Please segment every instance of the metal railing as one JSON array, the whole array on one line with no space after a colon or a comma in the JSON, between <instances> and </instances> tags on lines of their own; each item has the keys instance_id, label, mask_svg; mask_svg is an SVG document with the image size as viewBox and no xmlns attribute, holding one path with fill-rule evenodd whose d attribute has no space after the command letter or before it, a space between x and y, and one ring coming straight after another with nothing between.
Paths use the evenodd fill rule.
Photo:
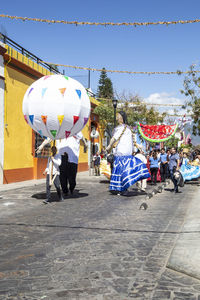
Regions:
<instances>
[{"instance_id":1,"label":"metal railing","mask_svg":"<svg viewBox=\"0 0 200 300\"><path fill-rule=\"evenodd\" d=\"M9 38L5 35L1 33L0 34L0 41L4 42L3 43L8 45L12 47L22 54L23 55L30 59L34 61L38 64L47 69L51 72L58 74L62 74L61 72L57 70L52 66L46 63L42 63L43 60L36 56L32 53L26 49L21 46L17 43L11 39Z\"/></svg>"}]
</instances>

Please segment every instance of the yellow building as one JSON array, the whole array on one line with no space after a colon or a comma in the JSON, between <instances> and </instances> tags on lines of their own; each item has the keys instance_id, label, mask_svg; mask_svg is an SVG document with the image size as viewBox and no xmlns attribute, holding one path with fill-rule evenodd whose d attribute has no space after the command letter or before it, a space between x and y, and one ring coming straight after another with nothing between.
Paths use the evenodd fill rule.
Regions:
<instances>
[{"instance_id":1,"label":"yellow building","mask_svg":"<svg viewBox=\"0 0 200 300\"><path fill-rule=\"evenodd\" d=\"M38 158L34 151L40 142L41 144L41 139L26 123L22 111L22 103L24 95L29 86L36 80L45 75L55 74L57 72L49 65L40 63L38 58L12 41L12 48L8 45L11 40L4 36L4 41L0 43L0 184L35 179L43 178L42 174L47 162L47 152L44 151ZM89 151L85 151L82 144L80 148L80 153L78 171L83 171L88 170L90 164L91 150L91 143L95 141L101 149L102 140L101 135L95 140L91 138L91 125L94 125L99 132L98 116L91 113L91 117L82 132L84 136L89 142ZM91 102L92 112L98 101L91 97ZM13 45L16 46L17 50L14 49Z\"/></svg>"}]
</instances>

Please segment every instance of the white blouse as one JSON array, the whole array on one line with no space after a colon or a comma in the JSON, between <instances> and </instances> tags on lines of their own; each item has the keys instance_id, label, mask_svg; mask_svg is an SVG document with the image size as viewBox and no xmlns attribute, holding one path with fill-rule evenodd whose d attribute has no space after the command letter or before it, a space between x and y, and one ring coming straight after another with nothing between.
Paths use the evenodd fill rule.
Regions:
<instances>
[{"instance_id":1,"label":"white blouse","mask_svg":"<svg viewBox=\"0 0 200 300\"><path fill-rule=\"evenodd\" d=\"M113 136L116 141L120 136L125 126L127 126L126 130L125 131L121 137L118 144L117 143L117 147L113 149L113 152L115 156L125 156L132 155L134 149L132 132L128 126L124 124L120 124L122 125L119 125L115 128Z\"/></svg>"}]
</instances>

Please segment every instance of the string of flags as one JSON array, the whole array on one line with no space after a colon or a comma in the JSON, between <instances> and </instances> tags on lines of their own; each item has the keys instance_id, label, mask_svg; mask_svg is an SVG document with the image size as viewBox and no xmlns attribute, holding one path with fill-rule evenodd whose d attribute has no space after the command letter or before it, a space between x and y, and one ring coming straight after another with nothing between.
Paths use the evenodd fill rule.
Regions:
<instances>
[{"instance_id":1,"label":"string of flags","mask_svg":"<svg viewBox=\"0 0 200 300\"><path fill-rule=\"evenodd\" d=\"M155 103L140 101L142 102L130 101L132 102L128 101L130 102L129 105L130 106L132 105L137 106L144 105L159 106L171 106L182 107L185 105L183 104L172 104L168 103L170 104L159 103ZM100 101L103 100L108 101L108 100L112 101L111 97L110 99L108 98L103 98L95 97L96 99ZM118 100L119 103L121 101L124 102L123 100L119 99Z\"/></svg>"},{"instance_id":2,"label":"string of flags","mask_svg":"<svg viewBox=\"0 0 200 300\"><path fill-rule=\"evenodd\" d=\"M60 66L68 68L72 68L77 69L95 71L102 72L119 73L132 74L136 74L153 75L158 74L167 75L174 74L178 75L185 74L200 73L200 70L196 70L180 71L181 70L173 71L166 71L168 72L162 71L152 71L154 72L146 71L132 71L116 70L102 69L87 67L75 66L63 64L54 63L50 62L43 61L39 61L39 62L44 63L51 65Z\"/></svg>"},{"instance_id":3,"label":"string of flags","mask_svg":"<svg viewBox=\"0 0 200 300\"><path fill-rule=\"evenodd\" d=\"M124 22L120 23L108 22L86 22L72 21L56 20L52 20L36 18L25 17L13 16L4 14L0 14L1 19L2 18L8 18L12 20L33 21L37 22L52 23L74 24L77 25L103 25L105 26L110 25L114 26L116 25L120 26L124 25L129 26L141 26L146 25L144 26L153 25L163 25L178 24L199 23L200 19L190 20L167 21L149 22ZM41 63L45 63L51 65L60 66L68 68L79 69L85 70L102 72L103 71L113 73L135 74L136 75L140 74L145 75L174 75L172 74L178 75L185 74L200 73L200 70L192 70L183 71L179 70L175 71L137 71L117 70L113 70L85 67L68 65L64 64L52 63L44 61L40 61Z\"/></svg>"},{"instance_id":4,"label":"string of flags","mask_svg":"<svg viewBox=\"0 0 200 300\"><path fill-rule=\"evenodd\" d=\"M200 19L189 20L185 20L165 21L145 22L95 22L77 21L73 21L57 20L53 20L37 18L14 16L4 14L0 14L1 19L2 18L8 18L12 20L32 21L37 22L41 22L51 24L61 24L74 25L78 26L79 25L108 26L131 26L135 27L140 26L161 25L167 25L165 26L171 25L182 24L186 24L199 23Z\"/></svg>"}]
</instances>

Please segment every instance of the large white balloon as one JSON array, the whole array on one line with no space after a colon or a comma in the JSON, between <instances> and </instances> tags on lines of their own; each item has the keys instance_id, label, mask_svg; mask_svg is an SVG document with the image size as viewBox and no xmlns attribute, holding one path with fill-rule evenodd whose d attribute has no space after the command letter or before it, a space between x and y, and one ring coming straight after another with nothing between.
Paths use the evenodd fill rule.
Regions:
<instances>
[{"instance_id":1,"label":"large white balloon","mask_svg":"<svg viewBox=\"0 0 200 300\"><path fill-rule=\"evenodd\" d=\"M41 78L33 83L26 92L23 101L23 112L26 122L38 133L43 137L50 137L52 140L66 138L75 134L82 130L82 129L87 123L90 113L90 100L84 87L77 81L69 77L62 75L49 75Z\"/></svg>"}]
</instances>

